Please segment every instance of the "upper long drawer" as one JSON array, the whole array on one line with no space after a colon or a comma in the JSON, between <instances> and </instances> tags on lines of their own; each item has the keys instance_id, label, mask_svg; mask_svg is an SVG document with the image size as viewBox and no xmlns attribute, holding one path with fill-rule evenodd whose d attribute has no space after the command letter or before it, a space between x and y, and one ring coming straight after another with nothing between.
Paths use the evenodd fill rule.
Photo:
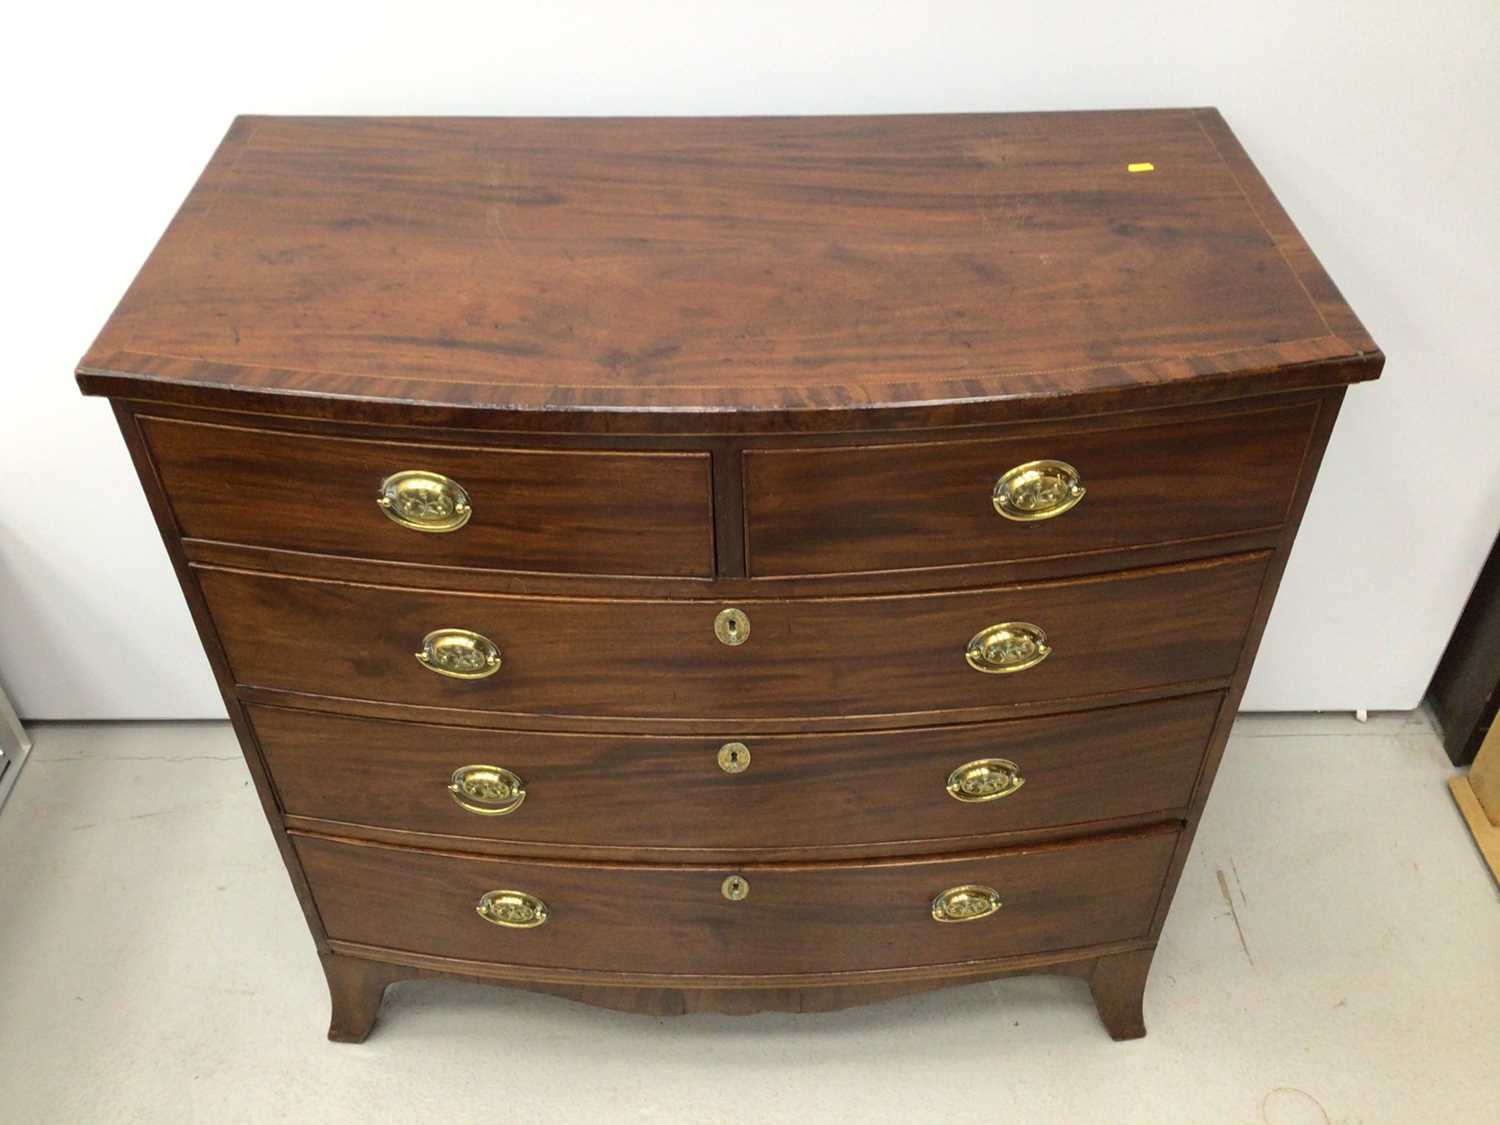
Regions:
<instances>
[{"instance_id":1,"label":"upper long drawer","mask_svg":"<svg viewBox=\"0 0 1500 1125\"><path fill-rule=\"evenodd\" d=\"M1237 663L1267 562L1264 554L1087 578L949 593L737 602L597 599L460 594L201 568L197 574L236 679L244 685L396 703L518 714L725 720L895 715L1048 701L1229 677ZM419 652L432 664L476 678L460 679L425 668ZM731 633L729 610L743 612Z\"/></svg>"},{"instance_id":2,"label":"upper long drawer","mask_svg":"<svg viewBox=\"0 0 1500 1125\"><path fill-rule=\"evenodd\" d=\"M951 442L746 451L743 464L749 573L758 577L848 573L1026 560L1125 548L1267 528L1282 523L1296 484L1317 405L1299 405L1179 423Z\"/></svg>"},{"instance_id":3,"label":"upper long drawer","mask_svg":"<svg viewBox=\"0 0 1500 1125\"><path fill-rule=\"evenodd\" d=\"M706 453L525 450L386 442L202 424L143 416L139 422L184 537L337 555L436 565L539 572L711 578L713 570L711 458Z\"/></svg>"}]
</instances>

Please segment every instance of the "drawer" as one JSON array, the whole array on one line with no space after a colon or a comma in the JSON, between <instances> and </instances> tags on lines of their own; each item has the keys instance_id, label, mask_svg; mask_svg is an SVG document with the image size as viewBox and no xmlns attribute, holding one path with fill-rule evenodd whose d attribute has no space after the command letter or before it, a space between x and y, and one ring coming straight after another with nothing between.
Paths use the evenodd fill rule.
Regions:
<instances>
[{"instance_id":1,"label":"drawer","mask_svg":"<svg viewBox=\"0 0 1500 1125\"><path fill-rule=\"evenodd\" d=\"M1017 561L1112 550L1268 528L1284 521L1318 406L1301 405L1175 424L935 443L747 451L743 459L749 573L759 577L846 573ZM1048 508L1026 513L1016 506L1052 494L1061 498L1050 518L1014 519L1001 515L994 498L997 482L1012 469L1036 461L1056 461L1075 469L1083 495L1069 508L1063 470L1038 478L1034 493L1019 484L1021 498L1005 509L1013 515L1044 515Z\"/></svg>"},{"instance_id":2,"label":"drawer","mask_svg":"<svg viewBox=\"0 0 1500 1125\"><path fill-rule=\"evenodd\" d=\"M1089 578L939 594L740 602L748 628L744 644L721 644L714 625L725 604L705 601L575 599L471 594L354 584L203 567L196 570L234 677L241 685L389 702L500 713L572 716L729 719L902 714L1047 701L1194 681L1227 679L1235 667L1268 559L1259 554ZM1032 623L1045 632L1049 653L1040 663L1009 674L987 674L971 668L965 650L989 628L1007 623ZM467 630L492 642L499 656L477 680L435 674L417 658L428 638L453 629ZM1029 651L1019 637L1009 649L1019 658Z\"/></svg>"},{"instance_id":3,"label":"drawer","mask_svg":"<svg viewBox=\"0 0 1500 1125\"><path fill-rule=\"evenodd\" d=\"M924 861L750 867L594 865L506 860L343 842L302 835L293 836L320 917L332 940L472 961L608 972L684 974L810 974L933 965L1086 946L1146 936L1178 832L1163 830ZM521 892L545 904L545 922L528 928L509 928L481 918L476 906L491 891ZM987 915L945 924L932 918L935 898L963 885L991 888L1003 905ZM748 884L748 894L736 902L725 897L724 881L735 875Z\"/></svg>"},{"instance_id":4,"label":"drawer","mask_svg":"<svg viewBox=\"0 0 1500 1125\"><path fill-rule=\"evenodd\" d=\"M183 537L327 554L436 565L523 571L619 575L711 577L713 573L711 472L707 453L556 451L397 443L232 427L141 417L140 425ZM460 497L467 497L468 520L450 531L431 530L458 522ZM401 473L422 474L391 483L387 496L381 486ZM405 513L407 524L390 518Z\"/></svg>"},{"instance_id":5,"label":"drawer","mask_svg":"<svg viewBox=\"0 0 1500 1125\"><path fill-rule=\"evenodd\" d=\"M293 816L446 836L544 844L714 850L829 847L942 839L1086 823L1186 807L1221 699L1211 694L1036 719L852 734L743 737L615 736L494 731L364 719L260 706L247 708L285 813ZM511 788L516 782L493 771L505 770L518 779L523 796L484 790L497 776Z\"/></svg>"}]
</instances>

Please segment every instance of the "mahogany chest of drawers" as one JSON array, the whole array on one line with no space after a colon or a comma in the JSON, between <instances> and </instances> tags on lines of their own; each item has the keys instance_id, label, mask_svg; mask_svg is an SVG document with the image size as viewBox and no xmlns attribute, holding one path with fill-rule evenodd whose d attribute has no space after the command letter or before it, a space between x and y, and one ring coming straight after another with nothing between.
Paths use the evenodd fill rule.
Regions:
<instances>
[{"instance_id":1,"label":"mahogany chest of drawers","mask_svg":"<svg viewBox=\"0 0 1500 1125\"><path fill-rule=\"evenodd\" d=\"M1378 376L1383 359L1214 110L797 119L239 119L77 372L85 392L110 396L328 975L336 1040L366 1036L388 982L441 973L649 1012L826 1008L1024 971L1085 977L1112 1036L1140 1036L1147 970L1345 386Z\"/></svg>"}]
</instances>

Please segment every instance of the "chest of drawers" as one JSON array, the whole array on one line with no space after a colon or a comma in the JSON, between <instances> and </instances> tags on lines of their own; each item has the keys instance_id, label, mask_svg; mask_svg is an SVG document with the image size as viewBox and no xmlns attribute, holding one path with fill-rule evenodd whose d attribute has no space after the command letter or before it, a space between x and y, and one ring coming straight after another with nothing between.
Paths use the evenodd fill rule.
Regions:
<instances>
[{"instance_id":1,"label":"chest of drawers","mask_svg":"<svg viewBox=\"0 0 1500 1125\"><path fill-rule=\"evenodd\" d=\"M1384 361L1215 111L780 119L239 119L77 372L83 391L110 397L330 982L333 1039L363 1039L389 982L440 973L655 1013L827 1008L1025 971L1084 977L1112 1036L1140 1036L1146 974L1345 386L1377 376Z\"/></svg>"}]
</instances>

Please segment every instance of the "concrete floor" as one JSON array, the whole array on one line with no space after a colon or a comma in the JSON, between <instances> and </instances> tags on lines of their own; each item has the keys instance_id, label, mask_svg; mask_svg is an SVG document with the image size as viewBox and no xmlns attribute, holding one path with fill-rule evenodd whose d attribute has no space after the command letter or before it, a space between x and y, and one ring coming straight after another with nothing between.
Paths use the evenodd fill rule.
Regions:
<instances>
[{"instance_id":1,"label":"concrete floor","mask_svg":"<svg viewBox=\"0 0 1500 1125\"><path fill-rule=\"evenodd\" d=\"M418 981L393 987L377 1030L363 1047L327 1043L327 995L312 947L228 726L212 724L48 725L35 730L35 751L0 819L0 1122L536 1121L809 1122L1258 1122L1267 1125L1494 1120L1500 1100L1500 898L1444 787L1451 771L1423 715L1373 717L1248 716L1240 720L1162 941L1147 996L1148 1038L1114 1045L1099 1026L1082 982L1041 978L982 984L830 1015L648 1019L474 985Z\"/></svg>"}]
</instances>

